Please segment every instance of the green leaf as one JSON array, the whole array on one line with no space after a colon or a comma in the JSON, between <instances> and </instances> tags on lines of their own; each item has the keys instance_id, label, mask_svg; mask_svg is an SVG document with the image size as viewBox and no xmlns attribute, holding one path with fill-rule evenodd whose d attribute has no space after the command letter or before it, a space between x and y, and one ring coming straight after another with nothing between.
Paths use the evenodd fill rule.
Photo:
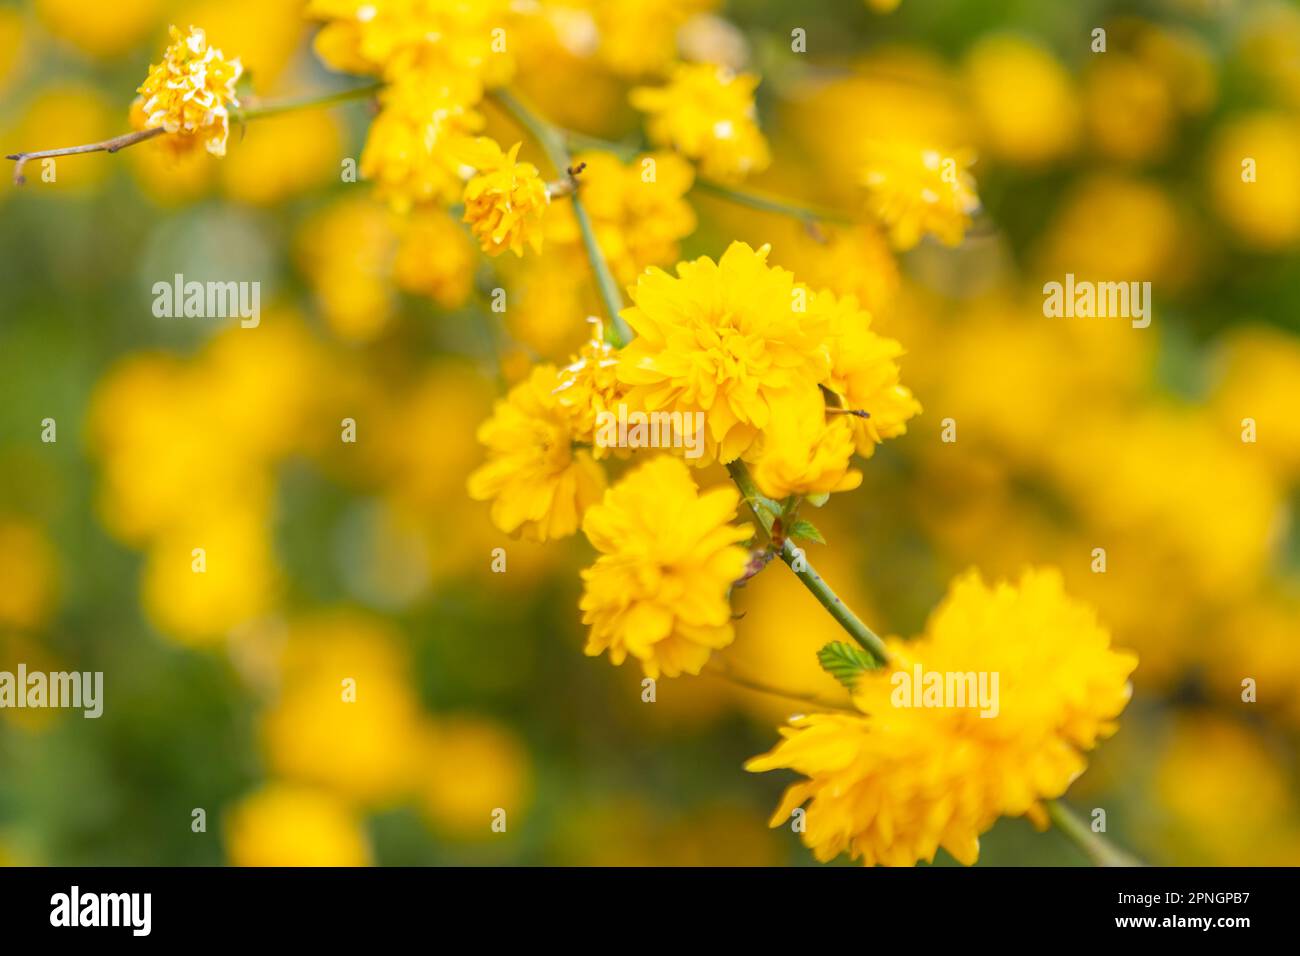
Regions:
<instances>
[{"instance_id":1,"label":"green leaf","mask_svg":"<svg viewBox=\"0 0 1300 956\"><path fill-rule=\"evenodd\" d=\"M873 660L859 647L843 642L835 641L824 645L817 653L819 664L824 670L851 691L861 674L874 668Z\"/></svg>"},{"instance_id":2,"label":"green leaf","mask_svg":"<svg viewBox=\"0 0 1300 956\"><path fill-rule=\"evenodd\" d=\"M830 493L809 494L803 499L814 507L820 508L827 503L830 497Z\"/></svg>"},{"instance_id":3,"label":"green leaf","mask_svg":"<svg viewBox=\"0 0 1300 956\"><path fill-rule=\"evenodd\" d=\"M820 544L826 544L825 539L816 527L809 521L805 519L798 519L789 531L789 536L795 538Z\"/></svg>"}]
</instances>

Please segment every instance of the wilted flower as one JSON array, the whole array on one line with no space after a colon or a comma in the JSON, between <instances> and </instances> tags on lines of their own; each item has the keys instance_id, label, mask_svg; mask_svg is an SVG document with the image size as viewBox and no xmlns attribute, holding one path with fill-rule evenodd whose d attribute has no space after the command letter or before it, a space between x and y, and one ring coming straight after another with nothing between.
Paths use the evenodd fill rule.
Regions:
<instances>
[{"instance_id":1,"label":"wilted flower","mask_svg":"<svg viewBox=\"0 0 1300 956\"><path fill-rule=\"evenodd\" d=\"M162 128L169 134L200 138L209 154L225 156L229 127L228 106L239 106L234 88L243 70L239 58L225 59L221 51L208 45L204 31L192 26L186 35L173 25L169 31L173 42L167 49L162 63L152 66L146 79L137 91L143 97L142 109L145 128Z\"/></svg>"}]
</instances>

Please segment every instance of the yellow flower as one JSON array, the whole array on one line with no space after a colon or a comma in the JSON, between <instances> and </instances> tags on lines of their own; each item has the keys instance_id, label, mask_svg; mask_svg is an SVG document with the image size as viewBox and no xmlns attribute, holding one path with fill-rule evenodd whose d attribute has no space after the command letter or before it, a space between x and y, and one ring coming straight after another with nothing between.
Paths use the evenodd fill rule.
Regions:
<instances>
[{"instance_id":1,"label":"yellow flower","mask_svg":"<svg viewBox=\"0 0 1300 956\"><path fill-rule=\"evenodd\" d=\"M858 453L871 458L878 443L906 433L906 422L921 411L921 407L908 388L900 383L900 371L896 360L903 354L903 347L896 340L878 335L870 330L871 316L859 309L853 296L837 297L826 290L815 295L809 307L811 311L825 315L828 321L831 371L826 387L840 397L843 408L855 412L866 412L867 418L854 414L846 416Z\"/></svg>"},{"instance_id":2,"label":"yellow flower","mask_svg":"<svg viewBox=\"0 0 1300 956\"><path fill-rule=\"evenodd\" d=\"M290 629L278 698L261 720L268 765L277 776L322 786L359 804L386 806L410 792L414 782L412 763L419 740L420 706L406 676L410 668L398 649L396 636L383 622L358 614L333 612L293 622Z\"/></svg>"},{"instance_id":3,"label":"yellow flower","mask_svg":"<svg viewBox=\"0 0 1300 956\"><path fill-rule=\"evenodd\" d=\"M238 58L226 60L221 51L208 45L204 31L192 26L186 35L173 25L169 30L173 42L167 49L162 63L152 66L146 79L137 91L143 98L142 106L146 128L162 127L167 133L200 139L209 153L224 157L229 129L228 106L239 106L234 89L243 69Z\"/></svg>"},{"instance_id":4,"label":"yellow flower","mask_svg":"<svg viewBox=\"0 0 1300 956\"><path fill-rule=\"evenodd\" d=\"M1300 122L1293 113L1257 112L1229 120L1216 131L1209 153L1211 202L1216 213L1238 239L1252 248L1267 251L1285 250L1300 243L1300 184L1294 174L1294 158L1300 151Z\"/></svg>"},{"instance_id":5,"label":"yellow flower","mask_svg":"<svg viewBox=\"0 0 1300 956\"><path fill-rule=\"evenodd\" d=\"M1014 34L991 34L980 39L965 57L965 78L970 87L974 108L980 119L985 143L993 154L1012 163L1029 166L1041 165L1070 154L1079 138L1080 111L1070 75L1050 52L1037 44Z\"/></svg>"},{"instance_id":6,"label":"yellow flower","mask_svg":"<svg viewBox=\"0 0 1300 956\"><path fill-rule=\"evenodd\" d=\"M327 21L315 40L316 53L330 66L348 72L380 75L395 81L411 72L432 67L471 78L477 86L507 83L513 68L506 25L512 8L509 0L474 0L468 3L445 0L387 0L381 4L364 0L309 0L306 16Z\"/></svg>"},{"instance_id":7,"label":"yellow flower","mask_svg":"<svg viewBox=\"0 0 1300 956\"><path fill-rule=\"evenodd\" d=\"M515 143L507 154L490 138L480 137L470 142L458 144L456 155L479 172L465 185L463 198L465 209L463 221L469 224L483 251L493 257L508 249L521 257L526 241L536 254L541 252L543 237L543 223L549 199L547 188L534 164L516 161L522 143Z\"/></svg>"},{"instance_id":8,"label":"yellow flower","mask_svg":"<svg viewBox=\"0 0 1300 956\"><path fill-rule=\"evenodd\" d=\"M973 178L967 170L975 157L965 149L948 155L934 148L903 140L876 140L865 146L866 158L861 179L867 190L867 210L889 230L891 240L898 249L912 249L927 233L954 247L960 243L971 223L971 216L980 207Z\"/></svg>"},{"instance_id":9,"label":"yellow flower","mask_svg":"<svg viewBox=\"0 0 1300 956\"><path fill-rule=\"evenodd\" d=\"M342 800L327 792L283 783L271 783L259 791L243 798L229 813L225 821L225 840L229 861L236 866L365 866L371 863L371 850L361 820Z\"/></svg>"},{"instance_id":10,"label":"yellow flower","mask_svg":"<svg viewBox=\"0 0 1300 956\"><path fill-rule=\"evenodd\" d=\"M662 455L632 471L589 510L583 522L583 531L601 555L592 567L583 570L584 592L579 605L590 631L584 653L594 657L608 649L612 663L621 665L629 654L639 660L647 676L698 674L713 650L728 646L734 637L728 593L732 583L742 575L748 553L736 544L751 537L751 529L728 524L734 518L740 495L728 485L700 494L684 462Z\"/></svg>"},{"instance_id":11,"label":"yellow flower","mask_svg":"<svg viewBox=\"0 0 1300 956\"><path fill-rule=\"evenodd\" d=\"M474 247L463 230L446 211L439 209L423 209L413 213L402 225L400 240L393 266L395 283L406 291L428 296L443 309L456 309L464 305L470 294L474 273Z\"/></svg>"},{"instance_id":12,"label":"yellow flower","mask_svg":"<svg viewBox=\"0 0 1300 956\"><path fill-rule=\"evenodd\" d=\"M382 108L371 124L358 168L362 176L375 182L376 194L402 213L416 203L435 202L449 205L460 200L469 171L463 168L451 149L457 138L479 132L485 119L474 107L480 91L470 78L433 69L411 74L385 88L380 98Z\"/></svg>"},{"instance_id":13,"label":"yellow flower","mask_svg":"<svg viewBox=\"0 0 1300 956\"><path fill-rule=\"evenodd\" d=\"M491 418L480 427L477 439L489 449L489 461L469 476L468 491L475 500L491 500L491 519L501 530L513 534L518 532L530 540L544 541L574 534L586 509L598 501L605 488L605 474L587 449L573 449L572 412L561 405L555 391L562 381L553 365L536 366L527 380L514 387L504 399L497 402Z\"/></svg>"},{"instance_id":14,"label":"yellow flower","mask_svg":"<svg viewBox=\"0 0 1300 956\"><path fill-rule=\"evenodd\" d=\"M295 244L296 260L309 280L326 324L336 336L347 342L370 342L383 333L393 316L396 304L390 276L397 239L393 226L394 217L386 207L361 194L350 194L316 211L302 226Z\"/></svg>"},{"instance_id":15,"label":"yellow flower","mask_svg":"<svg viewBox=\"0 0 1300 956\"><path fill-rule=\"evenodd\" d=\"M633 88L629 101L637 109L648 114L647 130L651 140L660 145L669 146L698 162L706 175L724 179L734 179L765 169L771 160L768 145L756 122L754 91L760 81L756 75L745 73L738 74L725 67L701 63L676 65L666 86Z\"/></svg>"},{"instance_id":16,"label":"yellow flower","mask_svg":"<svg viewBox=\"0 0 1300 956\"><path fill-rule=\"evenodd\" d=\"M1041 826L1046 822L1041 801L1059 797L1087 766L1083 754L1116 729L1115 720L1128 701L1135 656L1110 649L1110 637L1088 606L1068 598L1056 570L1027 571L1016 585L986 586L974 572L958 578L928 623L926 634L912 643L892 642L894 667L864 675L855 686L854 703L863 714L814 714L793 719L775 750L746 764L754 772L789 767L809 778L790 786L770 825L786 825L794 809L808 803L803 840L819 860L828 861L845 852L867 864L908 865L932 858L940 846L967 866L978 858L979 836L1002 815L1028 815ZM934 674L971 674L997 690L990 707L918 706L901 674L913 678L917 665Z\"/></svg>"},{"instance_id":17,"label":"yellow flower","mask_svg":"<svg viewBox=\"0 0 1300 956\"><path fill-rule=\"evenodd\" d=\"M625 389L617 377L617 352L603 339L603 329L598 320L591 319L595 326L593 338L585 344L570 364L560 371L560 382L555 391L558 403L572 412L571 424L575 441L592 446L592 453L599 460L617 449L597 444L595 438L597 419L604 412L617 415L617 406L623 399Z\"/></svg>"},{"instance_id":18,"label":"yellow flower","mask_svg":"<svg viewBox=\"0 0 1300 956\"><path fill-rule=\"evenodd\" d=\"M770 420L772 403L793 389L815 390L828 373L828 356L816 315L796 310L807 290L797 290L792 273L766 265L767 245L757 250L736 241L716 263L706 257L678 264L676 278L658 269L647 269L631 292L635 305L621 313L638 336L619 353L618 378L628 386L628 404L642 410L706 414L705 452L700 463L717 459L727 463L746 453Z\"/></svg>"},{"instance_id":19,"label":"yellow flower","mask_svg":"<svg viewBox=\"0 0 1300 956\"><path fill-rule=\"evenodd\" d=\"M614 4L606 0L581 0L582 6L590 8L599 39L599 57L613 71L628 76L636 76L661 71L671 63L676 55L679 28L694 15L708 11L717 5L717 0L622 0Z\"/></svg>"}]
</instances>

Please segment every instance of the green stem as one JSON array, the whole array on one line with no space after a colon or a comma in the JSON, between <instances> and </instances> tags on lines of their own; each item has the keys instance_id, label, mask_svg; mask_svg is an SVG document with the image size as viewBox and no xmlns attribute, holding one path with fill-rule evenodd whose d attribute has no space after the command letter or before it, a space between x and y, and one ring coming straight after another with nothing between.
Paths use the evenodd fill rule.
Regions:
<instances>
[{"instance_id":1,"label":"green stem","mask_svg":"<svg viewBox=\"0 0 1300 956\"><path fill-rule=\"evenodd\" d=\"M810 225L815 225L820 222L829 222L844 225L852 225L854 221L851 217L841 212L770 196L759 192L728 185L697 177L696 186L701 191L722 199L757 210L791 217Z\"/></svg>"},{"instance_id":2,"label":"green stem","mask_svg":"<svg viewBox=\"0 0 1300 956\"><path fill-rule=\"evenodd\" d=\"M1049 817L1057 829L1084 852L1095 865L1110 867L1134 867L1143 865L1139 861L1116 847L1099 834L1093 831L1088 825L1063 803L1058 800L1047 801L1047 809Z\"/></svg>"},{"instance_id":3,"label":"green stem","mask_svg":"<svg viewBox=\"0 0 1300 956\"><path fill-rule=\"evenodd\" d=\"M231 118L237 121L246 121L269 117L305 109L323 108L358 99L363 99L377 94L383 87L382 83L376 82L324 95L314 95L262 102L250 97L248 105L231 111Z\"/></svg>"},{"instance_id":4,"label":"green stem","mask_svg":"<svg viewBox=\"0 0 1300 956\"><path fill-rule=\"evenodd\" d=\"M575 189L570 196L575 218L579 227L585 251L593 270L599 291L611 320L606 334L614 346L621 347L631 340L633 333L620 314L623 308L622 293L599 246L590 217L581 198L580 189ZM571 175L572 160L562 131L543 120L514 94L506 89L496 89L489 95L532 136L542 148L558 175Z\"/></svg>"},{"instance_id":5,"label":"green stem","mask_svg":"<svg viewBox=\"0 0 1300 956\"><path fill-rule=\"evenodd\" d=\"M836 210L768 195L760 192L696 175L694 187L717 198L764 212L792 217L810 226L823 222L852 225L855 221L851 216ZM614 142L563 129L562 133L571 148L611 152L626 160L636 155L641 149L624 143Z\"/></svg>"},{"instance_id":6,"label":"green stem","mask_svg":"<svg viewBox=\"0 0 1300 956\"><path fill-rule=\"evenodd\" d=\"M817 600L857 643L869 652L879 665L889 663L889 654L883 642L848 606L816 571L804 556L801 560L792 541L786 539L780 556ZM729 473L750 505L755 517L767 532L771 533L773 518L753 503L764 497L743 462L736 460L727 466Z\"/></svg>"}]
</instances>

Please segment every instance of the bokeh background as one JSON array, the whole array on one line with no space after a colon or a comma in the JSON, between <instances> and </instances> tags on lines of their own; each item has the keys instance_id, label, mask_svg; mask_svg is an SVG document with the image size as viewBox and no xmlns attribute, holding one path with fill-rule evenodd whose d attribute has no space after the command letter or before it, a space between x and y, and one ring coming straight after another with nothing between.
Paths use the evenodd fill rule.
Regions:
<instances>
[{"instance_id":1,"label":"bokeh background","mask_svg":"<svg viewBox=\"0 0 1300 956\"><path fill-rule=\"evenodd\" d=\"M56 183L0 184L0 668L103 670L107 705L99 721L60 711L0 711L0 862L24 864L809 864L795 834L765 824L785 779L741 770L801 705L709 677L660 680L655 704L642 703L639 670L581 656L577 570L592 558L581 536L545 548L505 539L463 490L480 457L473 430L534 357L563 361L584 339L600 303L573 247L486 266L447 217L402 223L339 170L361 151L370 107L358 102L233 129L228 157L175 160L157 140L120 153L59 159ZM576 2L517 46L519 87L550 119L589 134L635 144L639 120L625 103L641 51L656 40L761 72L760 116L777 160L755 187L852 211L859 206L855 156L880 131L907 130L973 144L984 212L960 249L925 244L898 260L869 226L821 230L692 191L700 228L681 244L683 256L718 255L731 238L773 245L772 259L811 283L857 294L907 350L902 371L926 411L865 467L865 486L826 507L810 557L879 633L914 635L954 574L974 565L993 577L1052 563L1140 658L1134 701L1068 797L1077 810L1106 809L1111 839L1153 863L1300 864L1300 543L1293 522L1300 469L1300 7L1270 0L1170 0L1148 3L910 0L886 14L856 0ZM126 130L129 102L172 24L204 26L213 44L242 59L260 96L296 95L348 85L316 63L298 0L36 0L0 6L0 143L4 152L88 142ZM728 670L810 694L834 694L813 653L838 631L785 569L771 567L738 595L738 640L721 658ZM261 327L153 317L150 286L175 275L260 281ZM1074 275L1153 282L1155 320L1142 331L1121 320L1043 318L1041 284ZM1061 837L1010 819L985 838L980 864L1078 864L1085 859ZM486 309L484 292L502 284L511 294L504 316ZM340 674L358 679L358 704L339 702ZM190 548L207 547L208 574L190 574ZM508 143L520 137L495 113L489 131ZM807 30L808 53L789 51L793 28ZM340 442L342 418L357 420L357 443ZM940 421L952 417L959 441L940 442ZM1257 681L1258 702L1241 701L1242 679ZM507 572L491 573L493 548L505 548ZM1256 159L1257 181L1242 182L1242 157ZM1107 30L1107 52L1091 52L1094 28ZM1107 573L1092 572L1095 547L1107 549ZM1242 442L1242 419L1256 420L1258 441ZM41 442L43 419L56 420L57 442ZM411 266L432 245L438 268Z\"/></svg>"}]
</instances>

